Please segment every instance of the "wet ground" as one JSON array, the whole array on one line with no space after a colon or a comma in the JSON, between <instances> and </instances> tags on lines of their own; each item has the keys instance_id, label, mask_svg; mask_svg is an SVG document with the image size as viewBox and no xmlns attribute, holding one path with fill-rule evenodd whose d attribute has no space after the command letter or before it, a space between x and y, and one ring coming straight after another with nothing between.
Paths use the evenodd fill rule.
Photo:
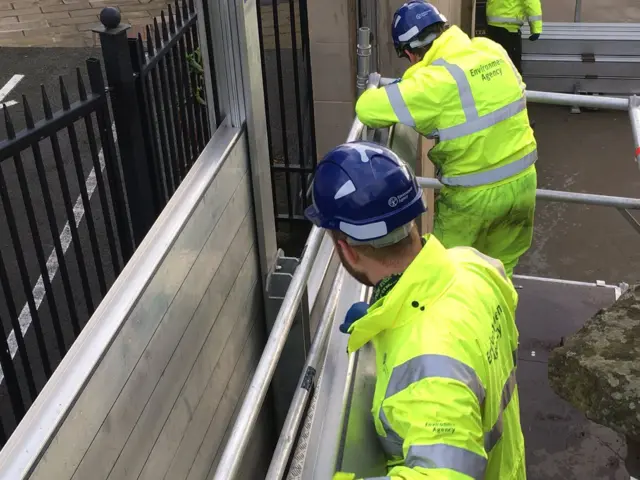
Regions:
<instances>
[{"instance_id":1,"label":"wet ground","mask_svg":"<svg viewBox=\"0 0 640 480\"><path fill-rule=\"evenodd\" d=\"M590 421L580 412L555 394L549 385L547 377L547 363L550 353L560 342L561 338L573 333L590 317L600 309L608 306L614 301L615 295L613 288L569 284L518 278L513 278L520 297L517 314L517 320L520 336L520 343L518 355L518 382L522 429L525 437L527 472L528 480L581 480L594 479L629 480L623 461L626 456L626 445L623 437L609 429Z\"/></svg>"},{"instance_id":2,"label":"wet ground","mask_svg":"<svg viewBox=\"0 0 640 480\"><path fill-rule=\"evenodd\" d=\"M568 108L545 105L529 105L530 116L536 121L535 131L539 146L538 175L538 188L634 197L640 196L640 171L633 159L634 146L627 112L597 111L583 111L579 114L570 114ZM517 273L583 281L605 280L609 283L632 282L640 280L640 236L615 209L602 207L540 202L537 209L533 246L518 265Z\"/></svg>"},{"instance_id":3,"label":"wet ground","mask_svg":"<svg viewBox=\"0 0 640 480\"><path fill-rule=\"evenodd\" d=\"M624 439L609 429L589 421L578 411L555 395L548 385L546 359L549 351L565 336L574 332L600 308L608 306L612 300L611 296L594 288L563 286L541 289L525 283L520 293L518 324L521 335L519 378L523 430L527 444L528 478L535 480L576 479L606 479L625 480L629 478L623 465L626 452ZM640 171L632 158L634 147L627 112L597 111L583 111L579 114L571 114L568 108L545 105L529 105L530 117L536 121L535 132L539 147L538 188L634 197L640 196ZM533 246L519 264L516 273L563 279L587 281L604 280L608 283L633 282L640 278L640 252L637 248L640 236L616 210L604 207L538 202Z\"/></svg>"}]
</instances>

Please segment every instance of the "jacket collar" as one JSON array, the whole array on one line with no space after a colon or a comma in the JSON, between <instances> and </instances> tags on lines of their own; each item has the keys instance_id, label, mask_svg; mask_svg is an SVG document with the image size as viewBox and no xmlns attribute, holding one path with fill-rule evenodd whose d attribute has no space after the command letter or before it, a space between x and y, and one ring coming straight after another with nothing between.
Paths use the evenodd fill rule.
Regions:
<instances>
[{"instance_id":1,"label":"jacket collar","mask_svg":"<svg viewBox=\"0 0 640 480\"><path fill-rule=\"evenodd\" d=\"M403 75L403 78L408 78L413 76L417 70L430 65L436 60L443 57L453 50L458 50L472 41L458 26L452 25L435 40L423 59L408 68Z\"/></svg>"},{"instance_id":2,"label":"jacket collar","mask_svg":"<svg viewBox=\"0 0 640 480\"><path fill-rule=\"evenodd\" d=\"M348 347L349 353L356 351L384 330L392 329L407 324L414 318L412 314L416 309L427 310L443 293L447 291L455 276L455 267L449 256L448 252L434 236L427 234L425 245L417 256L390 291L370 307L366 315L355 322L351 325Z\"/></svg>"}]
</instances>

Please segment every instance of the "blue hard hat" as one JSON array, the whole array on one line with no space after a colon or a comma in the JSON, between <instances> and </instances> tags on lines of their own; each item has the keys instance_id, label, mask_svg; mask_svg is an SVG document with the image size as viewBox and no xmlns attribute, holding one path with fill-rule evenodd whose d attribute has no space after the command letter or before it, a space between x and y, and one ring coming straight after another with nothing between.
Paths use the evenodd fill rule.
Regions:
<instances>
[{"instance_id":1,"label":"blue hard hat","mask_svg":"<svg viewBox=\"0 0 640 480\"><path fill-rule=\"evenodd\" d=\"M418 37L425 28L437 23L445 23L447 20L445 16L440 13L436 7L421 0L412 0L403 4L395 13L392 24L392 37L396 51L401 55L406 48L414 48L424 46L430 44L437 37L428 38L424 41L419 41Z\"/></svg>"},{"instance_id":2,"label":"blue hard hat","mask_svg":"<svg viewBox=\"0 0 640 480\"><path fill-rule=\"evenodd\" d=\"M305 216L318 227L340 231L356 241L365 242L381 238L401 227L406 225L426 211L426 206L415 176L408 165L389 149L376 143L360 141L340 145L329 152L318 165L312 187L313 204L305 210Z\"/></svg>"}]
</instances>

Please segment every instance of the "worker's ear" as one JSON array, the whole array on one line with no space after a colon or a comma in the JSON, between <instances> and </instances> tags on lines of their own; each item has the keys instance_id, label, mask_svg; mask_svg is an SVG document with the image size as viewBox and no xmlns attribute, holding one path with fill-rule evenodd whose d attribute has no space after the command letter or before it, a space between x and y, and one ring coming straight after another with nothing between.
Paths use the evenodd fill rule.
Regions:
<instances>
[{"instance_id":1,"label":"worker's ear","mask_svg":"<svg viewBox=\"0 0 640 480\"><path fill-rule=\"evenodd\" d=\"M417 55L413 53L408 50L405 50L405 54L406 56L409 60L411 65L413 65L419 61L418 55Z\"/></svg>"},{"instance_id":2,"label":"worker's ear","mask_svg":"<svg viewBox=\"0 0 640 480\"><path fill-rule=\"evenodd\" d=\"M354 266L358 264L359 259L359 255L356 249L351 246L345 239L340 239L336 241L336 247L340 250L342 258L350 265Z\"/></svg>"}]
</instances>

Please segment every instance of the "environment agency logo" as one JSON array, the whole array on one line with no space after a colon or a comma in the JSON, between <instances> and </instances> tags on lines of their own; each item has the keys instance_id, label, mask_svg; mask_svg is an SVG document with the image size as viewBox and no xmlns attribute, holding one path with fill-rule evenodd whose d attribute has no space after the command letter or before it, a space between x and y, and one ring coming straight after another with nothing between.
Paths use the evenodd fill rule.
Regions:
<instances>
[{"instance_id":1,"label":"environment agency logo","mask_svg":"<svg viewBox=\"0 0 640 480\"><path fill-rule=\"evenodd\" d=\"M388 201L388 205L393 208L397 207L397 206L399 202L397 197L395 196L391 196Z\"/></svg>"}]
</instances>

